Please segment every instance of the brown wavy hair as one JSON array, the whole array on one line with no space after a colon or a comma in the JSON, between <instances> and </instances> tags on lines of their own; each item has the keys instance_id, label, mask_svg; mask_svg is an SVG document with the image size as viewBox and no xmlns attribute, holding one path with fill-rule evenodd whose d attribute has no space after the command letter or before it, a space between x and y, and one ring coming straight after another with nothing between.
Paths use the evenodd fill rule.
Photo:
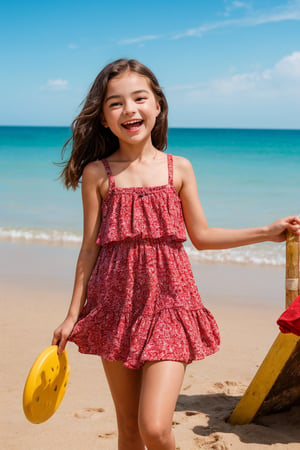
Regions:
<instances>
[{"instance_id":1,"label":"brown wavy hair","mask_svg":"<svg viewBox=\"0 0 300 450\"><path fill-rule=\"evenodd\" d=\"M160 113L157 118L156 122L151 134L153 146L162 151L166 149L167 145L167 132L168 124L167 120L168 108L167 101L157 79L151 70L136 60L132 59L119 59L107 65L106 65L96 78L84 102L83 107L80 113L74 120L71 125L72 135L65 144L62 150L62 160L68 146L72 144L72 150L69 160L60 163L63 167L60 177L67 188L71 187L75 190L78 186L84 167L90 162L101 159L110 155L116 151L119 147L119 140L109 129L104 127L101 122L101 115L108 83L111 79L129 70L145 77L149 80L150 86L160 105Z\"/></svg>"}]
</instances>

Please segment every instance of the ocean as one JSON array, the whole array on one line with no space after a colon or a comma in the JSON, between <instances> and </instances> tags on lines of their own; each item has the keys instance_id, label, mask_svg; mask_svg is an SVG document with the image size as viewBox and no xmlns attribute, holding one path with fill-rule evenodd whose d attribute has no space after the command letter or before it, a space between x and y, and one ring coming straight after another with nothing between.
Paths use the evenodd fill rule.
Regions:
<instances>
[{"instance_id":1,"label":"ocean","mask_svg":"<svg viewBox=\"0 0 300 450\"><path fill-rule=\"evenodd\" d=\"M199 195L210 226L236 228L266 225L283 216L300 214L300 130L189 129L171 128L168 135L168 153L184 156L192 162L197 179ZM80 191L66 190L58 179L60 168L53 163L61 161L61 148L71 133L68 127L0 127L0 240L18 243L35 243L41 245L80 245L82 230L82 216ZM248 264L282 266L285 262L285 244L263 243L231 250L197 252L188 239L186 246L188 254L197 260L213 263Z\"/></svg>"}]
</instances>

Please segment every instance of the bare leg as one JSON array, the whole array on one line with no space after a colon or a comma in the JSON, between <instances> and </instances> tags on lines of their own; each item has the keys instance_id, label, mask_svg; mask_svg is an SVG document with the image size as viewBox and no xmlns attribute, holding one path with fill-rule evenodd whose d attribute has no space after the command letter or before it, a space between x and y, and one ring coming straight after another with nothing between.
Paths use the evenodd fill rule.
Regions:
<instances>
[{"instance_id":1,"label":"bare leg","mask_svg":"<svg viewBox=\"0 0 300 450\"><path fill-rule=\"evenodd\" d=\"M144 450L144 445L139 431L138 422L138 413L142 374L142 369L136 370L126 368L121 362L112 362L102 359L102 361L115 406L118 426L118 450Z\"/></svg>"},{"instance_id":2,"label":"bare leg","mask_svg":"<svg viewBox=\"0 0 300 450\"><path fill-rule=\"evenodd\" d=\"M175 441L172 429L172 421L177 399L182 385L185 371L185 364L180 362L172 361L159 361L155 362L147 362L144 366L140 396L139 411L139 427L142 438L148 450L175 450Z\"/></svg>"}]
</instances>

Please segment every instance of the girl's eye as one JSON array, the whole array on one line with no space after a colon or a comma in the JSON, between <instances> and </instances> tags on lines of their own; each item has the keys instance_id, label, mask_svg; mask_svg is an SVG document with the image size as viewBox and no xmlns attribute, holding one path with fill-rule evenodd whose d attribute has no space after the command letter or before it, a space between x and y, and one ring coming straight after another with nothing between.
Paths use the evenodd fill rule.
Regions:
<instances>
[{"instance_id":1,"label":"girl's eye","mask_svg":"<svg viewBox=\"0 0 300 450\"><path fill-rule=\"evenodd\" d=\"M138 102L142 102L146 100L146 97L139 97L135 100Z\"/></svg>"},{"instance_id":2,"label":"girl's eye","mask_svg":"<svg viewBox=\"0 0 300 450\"><path fill-rule=\"evenodd\" d=\"M111 108L117 107L121 105L121 103L119 102L116 102L112 103L108 106Z\"/></svg>"}]
</instances>

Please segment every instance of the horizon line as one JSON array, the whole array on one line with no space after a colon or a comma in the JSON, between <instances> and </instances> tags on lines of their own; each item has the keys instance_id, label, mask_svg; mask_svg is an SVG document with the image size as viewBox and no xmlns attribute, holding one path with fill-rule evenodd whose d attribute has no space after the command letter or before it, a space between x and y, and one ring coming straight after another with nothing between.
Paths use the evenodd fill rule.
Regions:
<instances>
[{"instance_id":1,"label":"horizon line","mask_svg":"<svg viewBox=\"0 0 300 450\"><path fill-rule=\"evenodd\" d=\"M282 131L300 131L300 126L299 128L277 127L269 127L237 126L180 126L169 126L168 129L187 129L194 130L192 129L213 130L254 130L277 131L275 130ZM8 125L0 124L0 128L67 128L72 129L69 125L21 125L12 124Z\"/></svg>"}]
</instances>

